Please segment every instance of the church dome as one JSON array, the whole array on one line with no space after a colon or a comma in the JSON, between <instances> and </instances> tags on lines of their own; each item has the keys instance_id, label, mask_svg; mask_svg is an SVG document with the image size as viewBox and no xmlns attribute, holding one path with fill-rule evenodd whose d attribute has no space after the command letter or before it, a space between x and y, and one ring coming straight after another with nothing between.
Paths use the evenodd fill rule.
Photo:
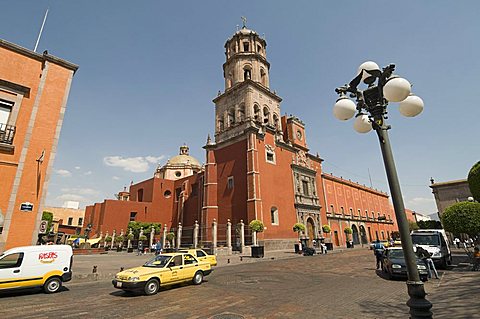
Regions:
<instances>
[{"instance_id":1,"label":"church dome","mask_svg":"<svg viewBox=\"0 0 480 319\"><path fill-rule=\"evenodd\" d=\"M173 157L168 160L166 165L169 166L192 166L201 167L201 165L199 161L195 158L189 155L189 150L188 146L184 145L180 147L180 154Z\"/></svg>"}]
</instances>

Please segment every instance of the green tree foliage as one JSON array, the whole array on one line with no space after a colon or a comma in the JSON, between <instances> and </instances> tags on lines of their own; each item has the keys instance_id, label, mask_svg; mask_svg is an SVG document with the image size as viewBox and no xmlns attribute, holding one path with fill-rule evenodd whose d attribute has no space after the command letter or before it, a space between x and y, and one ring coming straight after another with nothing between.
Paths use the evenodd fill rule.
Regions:
<instances>
[{"instance_id":1,"label":"green tree foliage","mask_svg":"<svg viewBox=\"0 0 480 319\"><path fill-rule=\"evenodd\" d=\"M295 223L293 227L293 231L298 233L306 231L305 230L305 225L301 223Z\"/></svg>"},{"instance_id":2,"label":"green tree foliage","mask_svg":"<svg viewBox=\"0 0 480 319\"><path fill-rule=\"evenodd\" d=\"M473 165L473 166L470 170L468 176L468 181L470 190L472 194L472 195L476 201L480 201L480 161Z\"/></svg>"},{"instance_id":3,"label":"green tree foliage","mask_svg":"<svg viewBox=\"0 0 480 319\"><path fill-rule=\"evenodd\" d=\"M472 202L460 202L452 205L446 208L442 216L442 222L445 230L453 233L458 234L463 233L473 237L478 235L480 232L480 203Z\"/></svg>"},{"instance_id":4,"label":"green tree foliage","mask_svg":"<svg viewBox=\"0 0 480 319\"><path fill-rule=\"evenodd\" d=\"M140 230L143 226L143 229L144 233L150 233L151 227L153 226L155 230L155 234L159 234L161 230L161 224L157 223L145 222L138 222L132 221L134 222L129 222L127 229L131 228L135 238L139 236L140 232Z\"/></svg>"},{"instance_id":5,"label":"green tree foliage","mask_svg":"<svg viewBox=\"0 0 480 319\"><path fill-rule=\"evenodd\" d=\"M329 225L323 225L322 227L322 231L325 233L330 233L331 231L331 229Z\"/></svg>"},{"instance_id":6,"label":"green tree foliage","mask_svg":"<svg viewBox=\"0 0 480 319\"><path fill-rule=\"evenodd\" d=\"M417 224L420 230L421 229L441 229L443 228L441 223L440 221L432 220L428 220L424 221L418 221Z\"/></svg>"},{"instance_id":7,"label":"green tree foliage","mask_svg":"<svg viewBox=\"0 0 480 319\"><path fill-rule=\"evenodd\" d=\"M122 243L124 241L124 237L122 236L119 236L115 237L115 242L120 243Z\"/></svg>"},{"instance_id":8,"label":"green tree foliage","mask_svg":"<svg viewBox=\"0 0 480 319\"><path fill-rule=\"evenodd\" d=\"M47 229L47 233L49 233L51 229L53 221L53 213L48 211L43 211L42 216L42 220L44 220L48 221Z\"/></svg>"},{"instance_id":9,"label":"green tree foliage","mask_svg":"<svg viewBox=\"0 0 480 319\"><path fill-rule=\"evenodd\" d=\"M172 232L170 232L166 234L166 239L169 243L170 242L175 238L175 234Z\"/></svg>"},{"instance_id":10,"label":"green tree foliage","mask_svg":"<svg viewBox=\"0 0 480 319\"><path fill-rule=\"evenodd\" d=\"M352 234L353 232L351 228L349 227L345 227L344 230L345 233L348 234Z\"/></svg>"},{"instance_id":11,"label":"green tree foliage","mask_svg":"<svg viewBox=\"0 0 480 319\"><path fill-rule=\"evenodd\" d=\"M134 234L132 233L133 234L129 234L126 236L127 240L131 240L130 241L134 239Z\"/></svg>"},{"instance_id":12,"label":"green tree foliage","mask_svg":"<svg viewBox=\"0 0 480 319\"><path fill-rule=\"evenodd\" d=\"M409 222L409 230L411 231L420 229L419 228L419 227L417 223L413 221L409 221L408 224Z\"/></svg>"},{"instance_id":13,"label":"green tree foliage","mask_svg":"<svg viewBox=\"0 0 480 319\"><path fill-rule=\"evenodd\" d=\"M249 226L252 231L259 232L263 232L264 230L264 225L262 221L258 220L252 220L249 224Z\"/></svg>"},{"instance_id":14,"label":"green tree foliage","mask_svg":"<svg viewBox=\"0 0 480 319\"><path fill-rule=\"evenodd\" d=\"M105 238L105 242L109 243L112 242L112 237L110 236L106 236Z\"/></svg>"}]
</instances>

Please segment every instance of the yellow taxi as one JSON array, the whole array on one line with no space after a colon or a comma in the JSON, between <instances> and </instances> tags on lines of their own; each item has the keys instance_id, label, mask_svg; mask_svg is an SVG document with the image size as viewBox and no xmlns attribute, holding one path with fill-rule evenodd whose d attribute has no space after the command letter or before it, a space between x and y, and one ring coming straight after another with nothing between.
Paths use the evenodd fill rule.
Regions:
<instances>
[{"instance_id":1,"label":"yellow taxi","mask_svg":"<svg viewBox=\"0 0 480 319\"><path fill-rule=\"evenodd\" d=\"M212 267L217 265L217 260L215 255L211 255L206 253L203 249L180 249L179 252L187 253L191 254L196 257L199 261L204 261L209 262Z\"/></svg>"},{"instance_id":2,"label":"yellow taxi","mask_svg":"<svg viewBox=\"0 0 480 319\"><path fill-rule=\"evenodd\" d=\"M129 269L119 272L112 281L113 287L126 291L139 290L143 290L146 295L153 295L157 293L161 286L165 286L183 282L191 282L195 285L200 285L203 281L203 277L209 275L212 271L210 263L197 260L191 253L176 252L178 253L169 253L158 255L144 264L143 266Z\"/></svg>"}]
</instances>

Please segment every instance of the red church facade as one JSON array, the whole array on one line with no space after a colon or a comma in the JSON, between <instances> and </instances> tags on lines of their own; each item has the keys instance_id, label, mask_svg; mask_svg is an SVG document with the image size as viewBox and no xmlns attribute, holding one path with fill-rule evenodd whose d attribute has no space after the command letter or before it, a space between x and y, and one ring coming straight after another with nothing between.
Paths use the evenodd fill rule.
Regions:
<instances>
[{"instance_id":1,"label":"red church facade","mask_svg":"<svg viewBox=\"0 0 480 319\"><path fill-rule=\"evenodd\" d=\"M93 235L125 231L129 221L157 222L175 229L180 222L184 227L191 227L197 222L203 230L215 223L236 225L242 222L246 224L255 219L263 221L266 230L257 237L267 249L290 249L299 236L291 229L295 223L302 223L307 227L303 236L310 242L324 236L336 246L346 246L345 227L351 228L353 232L350 239L356 244L365 243L375 239L387 239L397 228L394 213L387 194L322 172L322 160L319 155L312 155L307 145L305 124L294 116L281 116L280 109L281 98L269 88L269 73L270 65L266 58L266 41L255 32L244 27L233 35L225 44L226 61L223 66L226 89L215 98L215 139L208 138L204 147L206 155L204 166L188 154L188 147L182 145L179 155L171 159L162 167L157 169L153 178L131 186L128 192L119 193L118 200L106 200L86 208L84 225L91 224ZM333 231L329 234L323 234L322 225L329 225ZM212 235L204 231L202 241L209 242Z\"/></svg>"}]
</instances>

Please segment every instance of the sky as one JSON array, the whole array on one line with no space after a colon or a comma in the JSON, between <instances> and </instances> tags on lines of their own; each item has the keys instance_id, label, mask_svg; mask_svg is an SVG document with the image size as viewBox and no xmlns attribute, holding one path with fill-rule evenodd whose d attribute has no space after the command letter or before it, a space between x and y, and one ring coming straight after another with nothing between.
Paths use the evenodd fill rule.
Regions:
<instances>
[{"instance_id":1,"label":"sky","mask_svg":"<svg viewBox=\"0 0 480 319\"><path fill-rule=\"evenodd\" d=\"M222 65L225 61L224 44L246 17L248 27L267 39L267 58L270 63L270 88L283 98L281 105L282 114L293 114L305 122L307 143L311 153L323 157L323 171L390 193L376 133L360 134L353 130L353 120L342 122L333 117L332 110L337 97L334 89L351 81L362 62L372 60L383 66L396 63L396 73L413 83L413 92L425 101L424 112L415 118L401 117L397 102L389 105L390 138L406 207L423 214L437 213L437 209L429 184L432 176L436 182L465 179L474 163L480 160L479 126L480 109L477 95L480 66L480 44L478 40L480 5L479 1L265 1L74 1L20 0L3 2L0 23L0 38L33 50L45 12L49 11L37 52L47 50L51 54L79 65L73 80L46 200L47 206L61 206L68 200L79 201L82 207L110 198L129 185L152 177L155 168L177 154L181 145L188 144L191 155L205 163L204 145L208 134L214 136L214 105L212 100L224 87Z\"/></svg>"}]
</instances>

